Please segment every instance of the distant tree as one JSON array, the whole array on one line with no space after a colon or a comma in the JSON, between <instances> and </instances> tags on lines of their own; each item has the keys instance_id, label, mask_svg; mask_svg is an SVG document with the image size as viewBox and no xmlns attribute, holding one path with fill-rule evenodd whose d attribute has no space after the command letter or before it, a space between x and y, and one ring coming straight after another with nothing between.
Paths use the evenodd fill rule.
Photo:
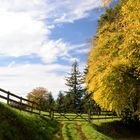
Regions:
<instances>
[{"instance_id":1,"label":"distant tree","mask_svg":"<svg viewBox=\"0 0 140 140\"><path fill-rule=\"evenodd\" d=\"M38 104L38 106L36 105L35 107L39 107L40 109L45 110L46 106L46 101L47 103L48 96L50 93L46 88L40 87L38 87L34 89L29 93L28 94L27 96L28 100L32 101ZM28 102L29 105L32 103Z\"/></svg>"},{"instance_id":2,"label":"distant tree","mask_svg":"<svg viewBox=\"0 0 140 140\"><path fill-rule=\"evenodd\" d=\"M69 72L69 76L66 77L66 84L68 87L69 88L67 92L66 91L66 95L65 99L67 107L72 111L76 111L79 110L82 96L83 96L83 90L82 86L83 82L83 77L81 73L78 68L78 64L76 60L72 65L72 69L70 74Z\"/></svg>"},{"instance_id":3,"label":"distant tree","mask_svg":"<svg viewBox=\"0 0 140 140\"><path fill-rule=\"evenodd\" d=\"M47 111L53 110L55 105L55 102L51 92L49 92L47 96L45 107Z\"/></svg>"},{"instance_id":4,"label":"distant tree","mask_svg":"<svg viewBox=\"0 0 140 140\"><path fill-rule=\"evenodd\" d=\"M57 98L56 103L56 107L59 112L64 112L65 108L65 97L63 93L61 92L63 91L60 91Z\"/></svg>"}]
</instances>

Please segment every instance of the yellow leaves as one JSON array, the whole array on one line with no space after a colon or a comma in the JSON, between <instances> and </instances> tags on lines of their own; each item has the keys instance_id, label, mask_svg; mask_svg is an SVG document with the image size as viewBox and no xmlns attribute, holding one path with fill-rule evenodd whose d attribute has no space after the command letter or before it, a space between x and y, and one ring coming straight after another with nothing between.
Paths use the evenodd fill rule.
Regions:
<instances>
[{"instance_id":1,"label":"yellow leaves","mask_svg":"<svg viewBox=\"0 0 140 140\"><path fill-rule=\"evenodd\" d=\"M88 87L89 91L94 92L94 96L93 97L100 106L109 110L114 110L119 114L128 104L128 103L133 101L139 91L137 87L137 81L140 80L140 22L140 14L139 10L140 6L140 0L128 0L123 2L121 6L114 13L120 13L113 20L108 19L109 17L112 18L112 16L107 15L107 20L105 15L102 19L104 21L104 25L102 21L101 21L102 25L98 28L97 32L97 36L94 44L89 54L88 63L88 72L86 76L86 83ZM111 14L112 11L106 14Z\"/></svg>"}]
</instances>

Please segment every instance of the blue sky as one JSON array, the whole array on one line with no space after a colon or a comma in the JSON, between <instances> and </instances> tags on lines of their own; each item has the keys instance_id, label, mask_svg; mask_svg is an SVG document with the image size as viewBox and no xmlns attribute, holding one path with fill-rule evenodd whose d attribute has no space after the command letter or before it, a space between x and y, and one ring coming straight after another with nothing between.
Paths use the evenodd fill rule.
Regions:
<instances>
[{"instance_id":1,"label":"blue sky","mask_svg":"<svg viewBox=\"0 0 140 140\"><path fill-rule=\"evenodd\" d=\"M72 62L76 59L79 63L80 70L82 71L85 65L87 58L87 54L89 50L90 46L88 42L90 41L93 35L95 35L98 24L98 20L105 10L102 6L102 0L64 0L29 0L31 1L23 0L0 0L0 32L1 30L0 39L0 82L1 88L11 91L17 94L22 96L26 96L33 88L41 86L47 88L56 97L60 89L61 90L66 90L65 82L64 78L69 70L70 72Z\"/></svg>"}]
</instances>

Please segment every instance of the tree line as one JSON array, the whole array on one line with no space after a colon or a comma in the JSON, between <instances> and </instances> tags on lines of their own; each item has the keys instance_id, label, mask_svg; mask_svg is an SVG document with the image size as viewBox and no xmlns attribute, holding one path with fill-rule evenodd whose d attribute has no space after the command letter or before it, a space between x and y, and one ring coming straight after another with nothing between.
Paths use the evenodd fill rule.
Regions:
<instances>
[{"instance_id":1,"label":"tree line","mask_svg":"<svg viewBox=\"0 0 140 140\"><path fill-rule=\"evenodd\" d=\"M27 96L28 100L36 102L38 104L37 108L39 108L44 111L49 111L47 112L54 110L58 112L72 113L76 112L75 113L81 112L79 113L87 113L89 109L89 108L93 111L100 111L100 108L92 98L91 93L89 94L84 84L84 74L82 74L79 70L77 61L76 61L72 64L72 68L71 71L65 79L66 81L66 85L68 88L68 90L66 91L60 91L56 100L54 100L54 99L51 92L49 92L46 88L42 87L38 87L32 90Z\"/></svg>"},{"instance_id":2,"label":"tree line","mask_svg":"<svg viewBox=\"0 0 140 140\"><path fill-rule=\"evenodd\" d=\"M119 115L123 114L123 117L128 120L140 121L140 41L139 43L140 37L140 16L139 12L140 8L140 0L122 0L113 8L106 9L106 13L102 15L99 21L98 28L96 34L93 39L93 43L88 58L88 71L86 75L86 83L89 92L94 92L93 99L99 104L101 108L106 108L107 110L114 111Z\"/></svg>"}]
</instances>

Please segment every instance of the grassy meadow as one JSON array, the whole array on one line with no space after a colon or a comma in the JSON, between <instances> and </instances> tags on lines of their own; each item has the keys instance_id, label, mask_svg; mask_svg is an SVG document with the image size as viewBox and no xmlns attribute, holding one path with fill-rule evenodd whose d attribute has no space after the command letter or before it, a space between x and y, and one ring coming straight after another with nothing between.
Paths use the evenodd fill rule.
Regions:
<instances>
[{"instance_id":1,"label":"grassy meadow","mask_svg":"<svg viewBox=\"0 0 140 140\"><path fill-rule=\"evenodd\" d=\"M75 119L73 121L69 121L63 116L59 118L56 120L51 120L47 117L43 117L43 115L36 115L26 112L15 109L5 104L1 103L0 104L0 140L139 140L140 138L139 129L140 131L140 125L124 125L120 119L118 118L113 118L110 116L102 116L103 120L100 116L94 116L92 121L90 123L84 119L83 119L79 116ZM66 117L68 117L72 120L75 116L75 114L67 114ZM87 115L83 113L83 117L87 117ZM57 113L55 117L59 117ZM100 119L96 118L99 117Z\"/></svg>"},{"instance_id":2,"label":"grassy meadow","mask_svg":"<svg viewBox=\"0 0 140 140\"><path fill-rule=\"evenodd\" d=\"M32 114L12 108L7 105L3 104L0 103L0 140L51 140L55 135L59 128L59 123L55 121L50 120L41 116Z\"/></svg>"}]
</instances>

